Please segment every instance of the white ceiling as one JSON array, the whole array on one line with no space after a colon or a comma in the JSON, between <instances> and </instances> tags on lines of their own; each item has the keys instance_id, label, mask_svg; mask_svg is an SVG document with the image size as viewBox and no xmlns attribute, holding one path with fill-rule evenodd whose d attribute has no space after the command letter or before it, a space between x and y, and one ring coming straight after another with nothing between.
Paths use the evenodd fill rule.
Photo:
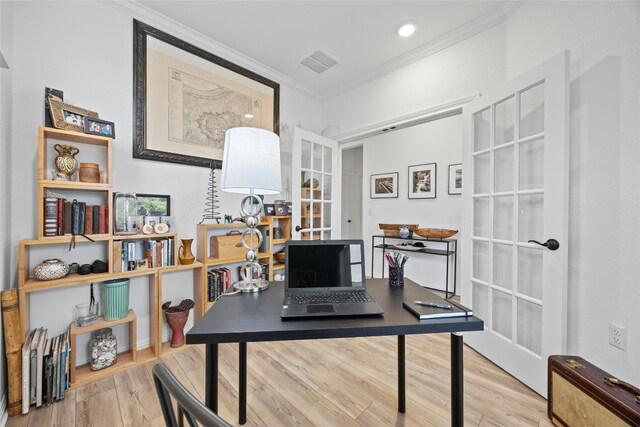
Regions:
<instances>
[{"instance_id":1,"label":"white ceiling","mask_svg":"<svg viewBox=\"0 0 640 427\"><path fill-rule=\"evenodd\" d=\"M325 99L348 88L352 88L449 46L505 20L521 2L495 1L266 1L160 1L138 0L138 3L238 52L290 78L321 99ZM317 50L323 50L338 60L339 64L321 74L316 74L299 62ZM418 29L414 35L405 39L398 37L394 32L399 23L407 20L417 21Z\"/></svg>"}]
</instances>

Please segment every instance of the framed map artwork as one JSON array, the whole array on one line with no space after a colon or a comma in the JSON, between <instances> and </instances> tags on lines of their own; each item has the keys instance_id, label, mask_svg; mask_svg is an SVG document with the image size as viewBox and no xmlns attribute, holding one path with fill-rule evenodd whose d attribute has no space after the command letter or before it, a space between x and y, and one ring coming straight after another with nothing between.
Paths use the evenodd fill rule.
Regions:
<instances>
[{"instance_id":1,"label":"framed map artwork","mask_svg":"<svg viewBox=\"0 0 640 427\"><path fill-rule=\"evenodd\" d=\"M134 19L134 132L133 157L144 159L207 167L221 168L226 129L243 126L263 128L279 134L279 84L206 51Z\"/></svg>"}]
</instances>

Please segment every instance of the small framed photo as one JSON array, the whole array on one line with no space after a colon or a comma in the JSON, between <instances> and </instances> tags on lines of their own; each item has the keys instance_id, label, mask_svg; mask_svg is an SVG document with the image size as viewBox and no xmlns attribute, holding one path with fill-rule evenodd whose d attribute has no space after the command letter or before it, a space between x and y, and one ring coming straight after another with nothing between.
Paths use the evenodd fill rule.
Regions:
<instances>
[{"instance_id":1,"label":"small framed photo","mask_svg":"<svg viewBox=\"0 0 640 427\"><path fill-rule=\"evenodd\" d=\"M168 228L168 232L174 232L176 231L175 222L175 217L171 216L160 216L160 222L166 224Z\"/></svg>"},{"instance_id":2,"label":"small framed photo","mask_svg":"<svg viewBox=\"0 0 640 427\"><path fill-rule=\"evenodd\" d=\"M453 164L449 165L448 193L448 194L453 195L458 195L462 194L462 164L460 163L458 164Z\"/></svg>"},{"instance_id":3,"label":"small framed photo","mask_svg":"<svg viewBox=\"0 0 640 427\"><path fill-rule=\"evenodd\" d=\"M143 217L141 216L128 216L127 219L127 229L135 234L137 234L142 233L143 221Z\"/></svg>"},{"instance_id":4,"label":"small framed photo","mask_svg":"<svg viewBox=\"0 0 640 427\"><path fill-rule=\"evenodd\" d=\"M436 163L431 163L427 164L408 166L408 199L419 199L436 198Z\"/></svg>"},{"instance_id":5,"label":"small framed photo","mask_svg":"<svg viewBox=\"0 0 640 427\"><path fill-rule=\"evenodd\" d=\"M141 194L137 192L136 197L138 205L138 215L147 216L170 216L170 195Z\"/></svg>"},{"instance_id":6,"label":"small framed photo","mask_svg":"<svg viewBox=\"0 0 640 427\"><path fill-rule=\"evenodd\" d=\"M275 209L274 204L264 204L264 211L266 216L271 216L275 215Z\"/></svg>"},{"instance_id":7,"label":"small framed photo","mask_svg":"<svg viewBox=\"0 0 640 427\"><path fill-rule=\"evenodd\" d=\"M85 133L115 138L115 123L95 118L85 118L84 123L84 131Z\"/></svg>"},{"instance_id":8,"label":"small framed photo","mask_svg":"<svg viewBox=\"0 0 640 427\"><path fill-rule=\"evenodd\" d=\"M370 198L398 198L398 172L392 172L394 173L375 174L370 176Z\"/></svg>"},{"instance_id":9,"label":"small framed photo","mask_svg":"<svg viewBox=\"0 0 640 427\"><path fill-rule=\"evenodd\" d=\"M64 103L61 99L51 95L48 99L51 116L54 127L60 129L71 130L79 132L84 132L85 126L85 118L98 119L98 113L78 107Z\"/></svg>"},{"instance_id":10,"label":"small framed photo","mask_svg":"<svg viewBox=\"0 0 640 427\"><path fill-rule=\"evenodd\" d=\"M148 261L145 257L144 259L140 259L136 260L136 270L145 269L149 268L148 267Z\"/></svg>"},{"instance_id":11,"label":"small framed photo","mask_svg":"<svg viewBox=\"0 0 640 427\"><path fill-rule=\"evenodd\" d=\"M143 224L145 225L149 225L153 227L158 224L160 223L160 216L144 216L143 219Z\"/></svg>"}]
</instances>

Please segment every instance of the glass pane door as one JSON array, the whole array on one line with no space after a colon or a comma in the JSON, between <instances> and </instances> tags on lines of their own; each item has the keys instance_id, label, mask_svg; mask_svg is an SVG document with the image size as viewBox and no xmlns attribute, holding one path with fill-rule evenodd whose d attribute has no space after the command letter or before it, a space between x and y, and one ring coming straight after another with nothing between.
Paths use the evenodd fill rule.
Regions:
<instances>
[{"instance_id":1,"label":"glass pane door","mask_svg":"<svg viewBox=\"0 0 640 427\"><path fill-rule=\"evenodd\" d=\"M298 238L302 240L327 240L338 235L336 227L338 215L335 201L339 194L336 190L336 185L339 181L335 172L339 170L336 165L337 159L337 142L296 128L296 140L294 144L294 175L293 184L294 192L293 207L294 211L293 220L295 228L294 238ZM296 159L299 155L299 168L297 168Z\"/></svg>"}]
</instances>

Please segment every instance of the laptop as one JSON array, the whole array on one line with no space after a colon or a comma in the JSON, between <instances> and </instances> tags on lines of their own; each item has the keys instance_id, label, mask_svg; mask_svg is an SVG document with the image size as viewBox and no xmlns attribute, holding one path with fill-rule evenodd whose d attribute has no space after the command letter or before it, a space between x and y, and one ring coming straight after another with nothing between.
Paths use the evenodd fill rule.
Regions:
<instances>
[{"instance_id":1,"label":"laptop","mask_svg":"<svg viewBox=\"0 0 640 427\"><path fill-rule=\"evenodd\" d=\"M364 242L360 240L307 240L305 241L287 241L285 247L285 291L281 318L287 318L382 315L384 311L365 290Z\"/></svg>"}]
</instances>

